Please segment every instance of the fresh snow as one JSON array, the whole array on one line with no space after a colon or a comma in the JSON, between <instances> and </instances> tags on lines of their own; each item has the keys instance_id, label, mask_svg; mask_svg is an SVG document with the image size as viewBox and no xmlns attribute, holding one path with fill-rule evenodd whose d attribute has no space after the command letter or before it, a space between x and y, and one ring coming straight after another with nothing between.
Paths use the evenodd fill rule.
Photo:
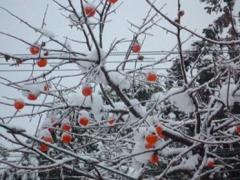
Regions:
<instances>
[{"instance_id":1,"label":"fresh snow","mask_svg":"<svg viewBox=\"0 0 240 180\"><path fill-rule=\"evenodd\" d=\"M193 155L192 155L187 159L183 158L183 159L180 164L172 167L168 170L168 173L172 172L176 170L192 170L196 169L197 166L199 162L199 157L201 157L197 154Z\"/></svg>"},{"instance_id":2,"label":"fresh snow","mask_svg":"<svg viewBox=\"0 0 240 180\"><path fill-rule=\"evenodd\" d=\"M51 31L46 29L40 28L42 29L37 29L38 32L45 36L49 38L53 38L57 36Z\"/></svg>"},{"instance_id":3,"label":"fresh snow","mask_svg":"<svg viewBox=\"0 0 240 180\"><path fill-rule=\"evenodd\" d=\"M93 93L93 95L91 96L86 96L88 97L83 96L80 92L78 93L74 93L69 96L68 100L68 104L71 106L81 106L87 108L91 108L92 112L93 113L96 120L101 120L103 113L101 112L103 108L103 101L101 96L97 93Z\"/></svg>"},{"instance_id":4,"label":"fresh snow","mask_svg":"<svg viewBox=\"0 0 240 180\"><path fill-rule=\"evenodd\" d=\"M43 88L43 83L39 84L41 83L37 83L33 84L26 84L22 86L22 92L23 96L27 97L25 96L27 96L29 92L33 93L33 94L38 96L40 93L40 92Z\"/></svg>"},{"instance_id":5,"label":"fresh snow","mask_svg":"<svg viewBox=\"0 0 240 180\"><path fill-rule=\"evenodd\" d=\"M170 102L174 105L181 111L188 113L194 112L195 108L192 100L188 93L190 92L186 91L182 91L184 90L181 88L173 88L169 90L168 94L172 96L169 97Z\"/></svg>"},{"instance_id":6,"label":"fresh snow","mask_svg":"<svg viewBox=\"0 0 240 180\"><path fill-rule=\"evenodd\" d=\"M48 129L44 129L40 131L38 135L39 138L46 137L52 137L51 134Z\"/></svg>"},{"instance_id":7,"label":"fresh snow","mask_svg":"<svg viewBox=\"0 0 240 180\"><path fill-rule=\"evenodd\" d=\"M220 92L220 98L225 105L233 106L235 102L240 102L240 92L238 89L237 91L237 86L234 84L229 83L231 84L227 85L229 84L225 84L221 87ZM236 92L235 93L235 94L232 93Z\"/></svg>"},{"instance_id":8,"label":"fresh snow","mask_svg":"<svg viewBox=\"0 0 240 180\"><path fill-rule=\"evenodd\" d=\"M108 74L112 82L116 85L122 90L125 89L129 89L130 87L130 81L122 74L118 72L114 71L115 72L109 72Z\"/></svg>"}]
</instances>

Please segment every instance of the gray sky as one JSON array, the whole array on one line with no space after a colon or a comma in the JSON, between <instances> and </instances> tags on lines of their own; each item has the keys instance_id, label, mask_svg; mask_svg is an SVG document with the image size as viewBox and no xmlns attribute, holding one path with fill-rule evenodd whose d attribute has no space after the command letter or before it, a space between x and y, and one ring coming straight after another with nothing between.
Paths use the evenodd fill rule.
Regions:
<instances>
[{"instance_id":1,"label":"gray sky","mask_svg":"<svg viewBox=\"0 0 240 180\"><path fill-rule=\"evenodd\" d=\"M62 35L72 37L79 40L79 33L74 33L68 26L68 21L59 13L65 13L62 11L60 12L57 6L49 0L34 1L30 0L9 0L7 1L1 1L0 6L7 8L19 16L36 27L40 26L46 6L49 4L49 11L47 17L47 26L46 28L52 31L57 35L61 36ZM131 37L131 34L128 29L130 26L126 20L140 24L149 7L144 0L119 0L118 4L122 3L121 7L118 9L116 14L112 14L110 18L112 20L106 28L105 44L111 43L114 38L122 38ZM203 4L200 4L198 0L191 1L187 0L182 0L182 8L185 12L185 15L183 19L183 24L199 32L201 32L202 27L205 27L213 18L210 16L206 16L203 10ZM35 33L24 25L8 15L7 13L0 11L1 20L0 25L0 30L2 31L11 33L23 38L31 42L36 41L37 34ZM156 28L151 31L157 36L149 37L144 46L144 50L169 50L173 45L172 36L166 36L165 32L164 32L158 28ZM1 43L0 50L3 51L21 53L25 52L26 50L22 43L18 43L14 40L0 36ZM166 3L166 7L162 11L174 20L176 16L176 8L177 0L158 0L159 7ZM163 26L171 27L164 20L160 23ZM65 2L64 0L59 2Z\"/></svg>"}]
</instances>

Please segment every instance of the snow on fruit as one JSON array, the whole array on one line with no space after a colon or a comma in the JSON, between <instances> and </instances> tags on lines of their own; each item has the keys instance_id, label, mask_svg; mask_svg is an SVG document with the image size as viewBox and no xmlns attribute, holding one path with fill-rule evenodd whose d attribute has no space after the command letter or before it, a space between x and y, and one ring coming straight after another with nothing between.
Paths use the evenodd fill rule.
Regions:
<instances>
[{"instance_id":1,"label":"snow on fruit","mask_svg":"<svg viewBox=\"0 0 240 180\"><path fill-rule=\"evenodd\" d=\"M115 120L116 119L112 118L108 120L108 124L111 126L113 126L115 122Z\"/></svg>"},{"instance_id":2,"label":"snow on fruit","mask_svg":"<svg viewBox=\"0 0 240 180\"><path fill-rule=\"evenodd\" d=\"M45 142L52 144L54 143L53 139L50 133L47 129L45 129L41 131L39 135L39 136L41 139L42 140ZM49 150L49 146L47 144L41 143L39 145L39 150L43 152L47 152Z\"/></svg>"},{"instance_id":3,"label":"snow on fruit","mask_svg":"<svg viewBox=\"0 0 240 180\"><path fill-rule=\"evenodd\" d=\"M147 149L151 149L155 147L154 144L148 143L146 144L145 145L146 150Z\"/></svg>"},{"instance_id":4,"label":"snow on fruit","mask_svg":"<svg viewBox=\"0 0 240 180\"><path fill-rule=\"evenodd\" d=\"M34 94L36 93L30 92L29 92L27 96L28 99L32 101L37 100L38 96L39 95Z\"/></svg>"},{"instance_id":5,"label":"snow on fruit","mask_svg":"<svg viewBox=\"0 0 240 180\"><path fill-rule=\"evenodd\" d=\"M147 144L155 145L158 140L158 136L154 133L146 135L145 139Z\"/></svg>"},{"instance_id":6,"label":"snow on fruit","mask_svg":"<svg viewBox=\"0 0 240 180\"><path fill-rule=\"evenodd\" d=\"M40 48L36 45L34 45L30 47L30 53L33 55L35 55L39 53L40 52Z\"/></svg>"},{"instance_id":7,"label":"snow on fruit","mask_svg":"<svg viewBox=\"0 0 240 180\"><path fill-rule=\"evenodd\" d=\"M215 163L214 159L210 158L208 158L207 161L207 167L211 169L213 169L215 167Z\"/></svg>"},{"instance_id":8,"label":"snow on fruit","mask_svg":"<svg viewBox=\"0 0 240 180\"><path fill-rule=\"evenodd\" d=\"M135 42L132 46L131 48L132 52L137 53L139 53L141 49L141 45L139 43Z\"/></svg>"},{"instance_id":9,"label":"snow on fruit","mask_svg":"<svg viewBox=\"0 0 240 180\"><path fill-rule=\"evenodd\" d=\"M113 126L115 122L115 118L113 114L110 114L108 118L108 122L109 126Z\"/></svg>"},{"instance_id":10,"label":"snow on fruit","mask_svg":"<svg viewBox=\"0 0 240 180\"><path fill-rule=\"evenodd\" d=\"M82 90L82 94L86 97L87 96L91 96L93 92L93 90L91 86L87 85L83 87Z\"/></svg>"},{"instance_id":11,"label":"snow on fruit","mask_svg":"<svg viewBox=\"0 0 240 180\"><path fill-rule=\"evenodd\" d=\"M40 58L37 62L38 67L45 67L47 64L47 59L43 58Z\"/></svg>"},{"instance_id":12,"label":"snow on fruit","mask_svg":"<svg viewBox=\"0 0 240 180\"><path fill-rule=\"evenodd\" d=\"M81 117L80 117L79 121L79 125L83 126L87 126L89 124L89 120L88 117L83 116Z\"/></svg>"},{"instance_id":13,"label":"snow on fruit","mask_svg":"<svg viewBox=\"0 0 240 180\"><path fill-rule=\"evenodd\" d=\"M42 152L47 152L49 149L48 145L47 145L43 143L42 142L39 146L39 150Z\"/></svg>"},{"instance_id":14,"label":"snow on fruit","mask_svg":"<svg viewBox=\"0 0 240 180\"><path fill-rule=\"evenodd\" d=\"M155 129L156 133L158 134L159 138L164 138L163 130L161 126L157 125L156 124Z\"/></svg>"},{"instance_id":15,"label":"snow on fruit","mask_svg":"<svg viewBox=\"0 0 240 180\"><path fill-rule=\"evenodd\" d=\"M72 138L71 134L67 133L63 133L61 137L61 141L65 144L69 144L72 140Z\"/></svg>"},{"instance_id":16,"label":"snow on fruit","mask_svg":"<svg viewBox=\"0 0 240 180\"><path fill-rule=\"evenodd\" d=\"M71 126L70 122L66 121L64 122L62 122L61 127L62 130L65 131L71 131L72 126Z\"/></svg>"},{"instance_id":17,"label":"snow on fruit","mask_svg":"<svg viewBox=\"0 0 240 180\"><path fill-rule=\"evenodd\" d=\"M96 11L96 10L95 6L88 4L89 5L85 5L84 8L84 12L87 17L91 17L95 15Z\"/></svg>"},{"instance_id":18,"label":"snow on fruit","mask_svg":"<svg viewBox=\"0 0 240 180\"><path fill-rule=\"evenodd\" d=\"M235 130L238 135L240 135L240 125L236 127L236 130Z\"/></svg>"},{"instance_id":19,"label":"snow on fruit","mask_svg":"<svg viewBox=\"0 0 240 180\"><path fill-rule=\"evenodd\" d=\"M16 110L20 110L24 108L25 104L23 100L19 99L18 99L14 101L14 106Z\"/></svg>"},{"instance_id":20,"label":"snow on fruit","mask_svg":"<svg viewBox=\"0 0 240 180\"><path fill-rule=\"evenodd\" d=\"M42 88L42 84L36 82L33 84L27 84L22 86L22 92L23 96L27 97L29 100L33 101L37 99L39 95Z\"/></svg>"},{"instance_id":21,"label":"snow on fruit","mask_svg":"<svg viewBox=\"0 0 240 180\"><path fill-rule=\"evenodd\" d=\"M134 137L135 143L135 145L133 149L132 154L139 153L146 151L148 149L154 148L154 145L150 144L149 145L148 143L149 147L145 147L147 146L144 141L145 141L145 140L142 133L141 132L137 132L139 133L136 133ZM134 157L134 158L138 163L142 164L146 164L148 163L150 158L153 153L154 152L147 152L149 153L144 153Z\"/></svg>"},{"instance_id":22,"label":"snow on fruit","mask_svg":"<svg viewBox=\"0 0 240 180\"><path fill-rule=\"evenodd\" d=\"M149 82L156 82L157 80L157 74L154 72L149 72L146 76L146 80Z\"/></svg>"},{"instance_id":23,"label":"snow on fruit","mask_svg":"<svg viewBox=\"0 0 240 180\"><path fill-rule=\"evenodd\" d=\"M49 136L44 136L40 139L44 140L44 141L52 144L54 142L51 136L52 135L47 135Z\"/></svg>"},{"instance_id":24,"label":"snow on fruit","mask_svg":"<svg viewBox=\"0 0 240 180\"><path fill-rule=\"evenodd\" d=\"M153 164L157 164L159 162L159 158L157 154L155 153L153 153L149 160L149 163Z\"/></svg>"}]
</instances>

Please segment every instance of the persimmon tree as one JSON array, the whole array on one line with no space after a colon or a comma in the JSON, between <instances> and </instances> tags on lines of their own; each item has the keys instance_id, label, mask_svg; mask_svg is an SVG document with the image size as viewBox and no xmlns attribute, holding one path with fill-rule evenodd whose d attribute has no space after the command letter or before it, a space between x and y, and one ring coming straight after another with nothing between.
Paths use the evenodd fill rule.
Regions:
<instances>
[{"instance_id":1,"label":"persimmon tree","mask_svg":"<svg viewBox=\"0 0 240 180\"><path fill-rule=\"evenodd\" d=\"M2 7L0 9L6 12L40 35L35 42L28 42L24 39L6 32L0 32L0 34L21 42L29 47L29 55L21 56L0 52L9 64L23 66L27 63L32 63L31 75L17 83L0 76L2 85L19 90L19 94L15 97L4 97L0 104L15 109L15 114L1 117L0 127L6 131L0 134L1 138L13 144L12 149L0 143L0 178L6 179L146 179L227 179L239 177L239 143L240 139L239 102L239 70L240 47L238 14L234 14L235 0L220 1L206 0L201 0L206 6L206 13L215 13L219 16L210 26L202 30L204 35L197 33L180 22L186 12L182 9L180 0L176 1L177 9L176 18L169 17L162 12L164 6L159 6L157 1L145 0L148 5L145 16L140 24L131 23L132 39L115 39L109 48L105 48L105 30L111 17L112 13L117 13L121 0L99 0L92 4L88 1L75 2L71 0L64 2L53 0L56 5L60 7L62 12L69 21L71 30L81 33L81 40L68 38L63 42L46 29L47 8L40 28L37 28L9 10ZM151 34L152 28L158 28L171 34L177 42L165 57L143 66L136 66L140 62L146 60L142 53L145 41ZM10 122L17 118L30 118L38 123L35 134L29 134L23 129L10 125ZM113 68L106 64L111 61L110 57L117 47L128 43L128 48L121 62ZM54 74L56 70L67 65L75 65L80 71L76 74ZM166 62L172 64L163 75L156 68ZM183 49L184 42L192 40L192 49L186 53ZM69 80L78 78L78 83L71 86L65 86L63 80ZM161 26L160 20L168 21L172 28ZM190 33L187 40L182 39L182 32ZM76 51L71 47L71 43L77 43L79 47ZM36 68L46 69L40 74L35 73ZM136 64L131 69L127 68L130 63ZM177 56L171 57L173 51L177 51ZM197 37L198 41L193 41L191 37ZM25 109L32 110L25 114ZM51 48L51 44L55 44L55 48Z\"/></svg>"}]
</instances>

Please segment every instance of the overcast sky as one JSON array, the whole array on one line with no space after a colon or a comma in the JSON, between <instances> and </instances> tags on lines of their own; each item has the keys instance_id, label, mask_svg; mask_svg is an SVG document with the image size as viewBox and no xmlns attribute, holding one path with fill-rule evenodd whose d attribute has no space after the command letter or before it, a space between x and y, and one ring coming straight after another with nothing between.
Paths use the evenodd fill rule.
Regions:
<instances>
[{"instance_id":1,"label":"overcast sky","mask_svg":"<svg viewBox=\"0 0 240 180\"><path fill-rule=\"evenodd\" d=\"M74 37L80 41L78 34L74 33L68 26L68 21L59 13L65 13L62 11L60 12L57 6L49 0L34 1L30 0L9 0L7 1L1 1L0 5L10 10L20 17L36 27L42 26L41 25L42 18L47 4L49 4L49 9L46 22L47 24L46 28L52 31L59 36L65 36ZM140 24L148 9L148 6L145 0L119 0L118 4L122 3L121 7L118 9L116 14L112 14L110 18L112 20L106 28L105 44L111 43L114 38L122 38L131 37L131 34L128 29L130 26L127 20L131 22L135 22L136 24ZM186 13L183 19L183 24L201 32L202 27L204 27L214 18L210 16L206 16L203 10L203 4L200 4L198 0L182 0L182 8ZM37 33L35 33L24 25L8 15L7 13L0 11L1 20L0 23L0 30L2 31L11 33L23 38L31 42L36 40ZM144 46L144 50L150 50L155 49L168 50L174 45L165 34L162 30L156 28L152 30L155 35L154 38L149 38ZM18 43L14 40L0 36L1 43L0 50L3 51L21 53L25 51L22 43ZM166 3L166 7L162 11L174 20L176 16L176 10L177 0L158 0L159 7ZM168 24L163 20L161 24L164 26ZM158 46L149 46L154 42ZM63 3L67 1L59 1Z\"/></svg>"},{"instance_id":2,"label":"overcast sky","mask_svg":"<svg viewBox=\"0 0 240 180\"><path fill-rule=\"evenodd\" d=\"M65 11L59 11L59 8L50 0L43 0L39 1L33 0L0 0L0 6L7 8L31 24L36 27L40 27L46 6L49 4L49 8L46 23L47 23L46 28L56 34L58 38L62 40L63 35L80 41L78 33L68 27L69 21L62 15ZM130 38L133 36L129 31L130 26L128 21L140 24L146 13L148 6L144 0L119 0L118 4L122 3L116 14L112 14L110 18L112 20L107 24L104 40L104 48L108 48L113 39L118 38ZM182 8L185 12L183 19L182 24L200 33L201 33L203 27L205 27L215 18L206 14L203 9L203 4L199 4L199 0L182 0ZM9 33L24 39L30 42L34 42L39 35L0 9L0 15L1 19L0 24L0 31ZM171 35L158 28L155 28L150 31L154 36L148 38L144 44L143 49L144 51L153 50L170 50L175 45L176 39ZM17 53L28 53L28 47L18 41L0 35L0 51L14 54ZM163 12L174 20L176 16L176 8L177 0L158 0L159 7L166 3L166 5ZM34 122L34 118L30 123L27 119L14 119L13 123L24 128L29 132L34 132L34 128L36 125L37 121ZM17 98L22 95L20 92L0 85L0 93L1 91L0 101L5 101L3 96ZM27 77L29 73L17 72L0 72L0 76L2 76L16 81L21 80ZM0 104L0 116L12 115L15 109L4 106ZM117 51L125 51L127 46L123 44L122 46L117 47ZM160 25L172 28L166 21L162 20ZM0 70L4 70L10 69L10 67L1 65ZM185 50L189 48L191 43L189 42L184 46ZM183 33L182 39L185 39L189 34ZM75 44L74 49L78 51L78 47ZM62 0L59 2L67 2ZM22 111L27 113L27 110ZM121 60L122 56L118 58ZM2 131L0 127L0 134Z\"/></svg>"}]
</instances>

